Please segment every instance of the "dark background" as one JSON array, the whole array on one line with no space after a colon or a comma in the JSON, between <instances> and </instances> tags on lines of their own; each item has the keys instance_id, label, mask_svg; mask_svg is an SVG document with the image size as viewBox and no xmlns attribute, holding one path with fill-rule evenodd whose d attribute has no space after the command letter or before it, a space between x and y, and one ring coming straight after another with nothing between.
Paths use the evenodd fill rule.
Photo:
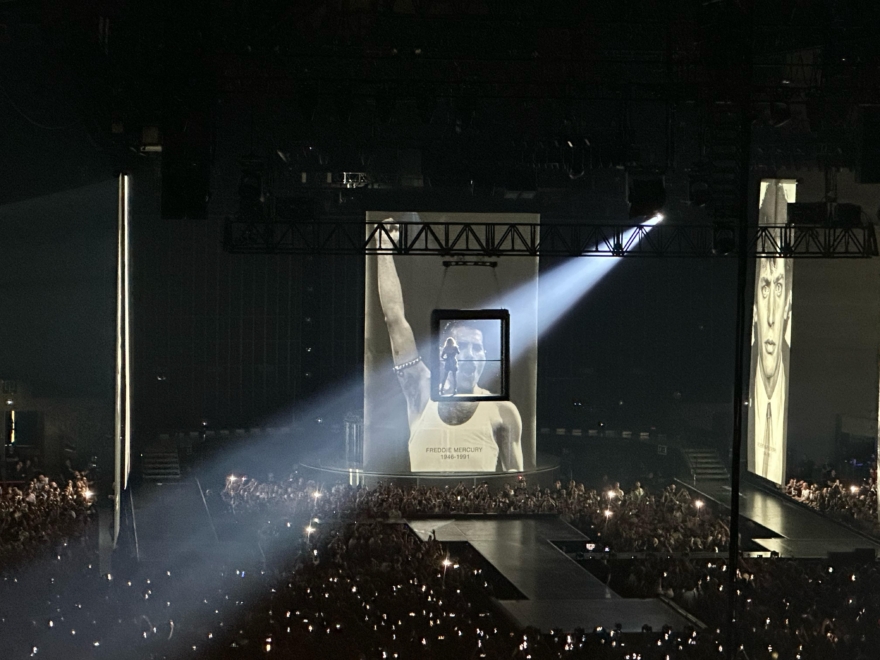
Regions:
<instances>
[{"instance_id":1,"label":"dark background","mask_svg":"<svg viewBox=\"0 0 880 660\"><path fill-rule=\"evenodd\" d=\"M132 172L135 400L139 443L160 431L289 422L317 425L314 402L362 370L363 259L229 254L222 248L227 217L241 213L242 157L261 162L264 200L308 199L307 217L360 214L371 208L542 213L542 221L627 222L633 180L663 178L666 216L683 223L754 217L755 203L737 192L768 176L799 178L799 200L861 203L865 222L876 222L880 140L876 128L876 5L860 2L764 3L757 7L752 38L747 40L741 3L727 2L501 3L386 2L345 4L45 0L0 4L0 259L2 319L0 378L27 381L47 395L112 397L114 173ZM538 423L547 427L645 429L726 441L732 414L734 264L731 260L624 259L540 344ZM840 414L877 418L878 272L872 262L800 262L795 269L790 432L798 448L819 458L835 452L835 419ZM749 92L750 167L743 169L728 109ZM342 172L368 173L371 188L345 188ZM345 389L346 400L357 403L359 393ZM162 154L141 150L159 141Z\"/></svg>"}]
</instances>

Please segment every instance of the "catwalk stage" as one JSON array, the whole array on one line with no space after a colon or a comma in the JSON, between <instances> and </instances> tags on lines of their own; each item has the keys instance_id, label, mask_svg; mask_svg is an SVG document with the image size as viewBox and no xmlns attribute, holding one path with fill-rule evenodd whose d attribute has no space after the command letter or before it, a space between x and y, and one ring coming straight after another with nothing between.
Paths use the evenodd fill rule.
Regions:
<instances>
[{"instance_id":1,"label":"catwalk stage","mask_svg":"<svg viewBox=\"0 0 880 660\"><path fill-rule=\"evenodd\" d=\"M406 520L406 524L424 541L434 532L440 542L468 543L521 594L521 598L498 600L498 605L516 625L561 630L610 628L619 623L626 632L640 632L645 623L658 631L665 624L679 630L688 625L700 625L662 599L623 599L559 548L591 540L556 516L500 517L424 518ZM199 556L212 558L257 556L260 551L256 544L217 537L197 482L187 481L181 483L148 485L134 498L135 522L139 559L149 561L167 560L170 555L182 558ZM797 503L746 482L741 489L742 526L758 531L749 539L747 556L767 556L772 550L787 558L827 558L829 554L865 549L880 551L880 544ZM730 501L730 488L721 482L686 486L726 509Z\"/></svg>"},{"instance_id":2,"label":"catwalk stage","mask_svg":"<svg viewBox=\"0 0 880 660\"><path fill-rule=\"evenodd\" d=\"M374 486L380 483L397 483L403 486L447 487L462 484L474 487L486 482L493 489L502 488L505 483L515 484L524 478L530 485L551 486L557 476L559 468L559 459L553 455L537 454L535 468L518 472L426 472L392 473L355 467L335 455L316 456L300 463L300 467L309 477L329 484L338 483L347 483L353 486Z\"/></svg>"},{"instance_id":3,"label":"catwalk stage","mask_svg":"<svg viewBox=\"0 0 880 660\"><path fill-rule=\"evenodd\" d=\"M880 542L858 532L780 494L776 494L744 480L740 489L740 508L741 518L756 523L770 532L767 536L754 537L752 542L764 550L753 550L743 553L749 556L766 556L771 552L778 552L780 557L797 558L826 558L831 553L840 553L863 549L880 550ZM716 502L726 509L730 506L730 486L723 482L705 482L694 485L682 483L687 487Z\"/></svg>"},{"instance_id":4,"label":"catwalk stage","mask_svg":"<svg viewBox=\"0 0 880 660\"><path fill-rule=\"evenodd\" d=\"M409 527L425 541L434 530L440 542L467 542L501 573L526 598L518 600L498 600L499 604L520 627L534 626L544 630L559 629L571 631L577 628L591 630L601 626L609 629L620 623L624 632L641 632L645 623L659 631L666 624L679 631L690 622L675 609L658 599L625 599L620 597L599 580L556 547L553 542L588 541L587 537L568 524L554 517L505 519L437 519L407 520Z\"/></svg>"}]
</instances>

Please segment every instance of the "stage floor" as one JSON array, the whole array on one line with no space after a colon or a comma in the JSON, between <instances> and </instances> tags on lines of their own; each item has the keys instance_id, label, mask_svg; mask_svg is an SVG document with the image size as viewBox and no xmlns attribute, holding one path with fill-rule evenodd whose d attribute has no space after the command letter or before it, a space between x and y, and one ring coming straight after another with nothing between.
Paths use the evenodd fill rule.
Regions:
<instances>
[{"instance_id":1,"label":"stage floor","mask_svg":"<svg viewBox=\"0 0 880 660\"><path fill-rule=\"evenodd\" d=\"M754 521L772 532L775 537L753 539L767 551L744 553L750 556L766 556L771 551L778 552L781 557L798 558L826 558L829 553L846 552L869 548L880 552L880 544L802 505L761 489L745 481L740 487L740 517ZM712 484L703 483L688 487L721 504L726 508L730 505L730 486L722 483Z\"/></svg>"},{"instance_id":2,"label":"stage floor","mask_svg":"<svg viewBox=\"0 0 880 660\"><path fill-rule=\"evenodd\" d=\"M525 478L530 485L550 486L557 477L559 466L559 459L553 455L537 454L535 468L517 472L447 472L443 473L421 472L385 472L368 469L351 467L342 457L332 454L313 456L301 462L300 466L310 477L328 484L339 483L347 483L353 486L362 485L371 487L381 483L395 483L408 486L444 487L461 483L473 487L486 483L493 490L502 488L506 484L517 484L521 478Z\"/></svg>"},{"instance_id":3,"label":"stage floor","mask_svg":"<svg viewBox=\"0 0 880 660\"><path fill-rule=\"evenodd\" d=\"M558 628L569 631L579 627L589 630L601 626L609 629L619 622L627 632L640 632L646 623L658 630L665 624L679 630L689 623L678 612L658 599L623 599L556 547L551 541L590 540L573 527L558 519L521 519L466 520L407 520L408 525L424 540L435 530L440 542L468 542L528 599L498 601L520 626L537 626L544 630Z\"/></svg>"}]
</instances>

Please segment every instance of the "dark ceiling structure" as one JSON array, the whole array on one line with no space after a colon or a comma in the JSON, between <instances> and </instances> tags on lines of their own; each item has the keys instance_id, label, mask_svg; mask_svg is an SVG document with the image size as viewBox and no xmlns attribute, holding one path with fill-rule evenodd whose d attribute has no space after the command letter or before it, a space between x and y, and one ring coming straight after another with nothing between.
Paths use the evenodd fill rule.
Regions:
<instances>
[{"instance_id":1,"label":"dark ceiling structure","mask_svg":"<svg viewBox=\"0 0 880 660\"><path fill-rule=\"evenodd\" d=\"M880 99L880 59L872 26L878 25L876 4L862 1L796 0L768 4L739 0L679 0L669 3L397 0L339 0L335 2L83 2L19 0L0 4L0 51L17 64L1 78L6 111L38 124L84 131L103 162L122 169L138 158L161 150L166 217L232 216L239 212L238 180L256 181L261 198L299 196L318 200L319 214L366 208L373 193L439 191L501 199L565 216L579 213L609 189L626 194L638 180L665 176L666 191L695 208L696 217L734 219L741 211L744 168L766 172L816 167L828 172L827 202L835 202L835 171L853 168L862 182L880 181L877 109ZM51 74L34 71L31 60L13 55L37 49ZM240 141L225 154L219 143L231 134L233 123ZM616 209L599 204L598 216L614 217ZM31 94L35 77L52 89ZM59 113L56 96L64 96L66 113Z\"/></svg>"},{"instance_id":2,"label":"dark ceiling structure","mask_svg":"<svg viewBox=\"0 0 880 660\"><path fill-rule=\"evenodd\" d=\"M862 0L673 0L662 4L624 0L591 2L390 0L284 1L278 0L0 0L0 204L84 188L126 169L162 185L138 197L140 269L134 283L150 313L141 316L142 403L182 428L204 419L243 426L318 392L362 366L362 260L323 256L364 254L364 210L541 213L541 227L521 237L472 226L464 236L432 228L442 248L477 255L517 252L563 258L574 255L704 256L733 254L741 235L753 255L787 251L790 256L865 256L876 252L871 216L837 195L839 173L863 183L880 182L880 48L874 34L880 7ZM638 399L650 423L664 415L673 391L685 402L728 400L729 352L718 348L732 339L732 259L654 260L617 270L558 331L541 364L557 395L544 406L550 417L571 414L561 403L573 398L595 401L595 415L610 421ZM785 237L738 223L756 220L758 178L823 173L822 203L807 209ZM676 354L664 352L648 371L632 345L685 344L692 353L681 370ZM662 205L671 221L624 244L619 238ZM640 306L620 307L619 290L631 291ZM396 250L418 253L416 237Z\"/></svg>"},{"instance_id":3,"label":"dark ceiling structure","mask_svg":"<svg viewBox=\"0 0 880 660\"><path fill-rule=\"evenodd\" d=\"M740 228L730 225L614 225L539 223L422 222L401 225L402 237L395 241L384 226L334 218L325 218L320 221L309 222L277 220L257 223L234 220L228 223L225 248L235 254L356 255L378 253L409 255L450 255L487 257L510 256L578 257L702 257L735 256ZM754 226L746 229L745 245L750 257L830 258L866 258L878 255L876 236L871 227L824 227L792 225L781 229L773 226ZM380 235L384 242L378 247L374 241Z\"/></svg>"}]
</instances>

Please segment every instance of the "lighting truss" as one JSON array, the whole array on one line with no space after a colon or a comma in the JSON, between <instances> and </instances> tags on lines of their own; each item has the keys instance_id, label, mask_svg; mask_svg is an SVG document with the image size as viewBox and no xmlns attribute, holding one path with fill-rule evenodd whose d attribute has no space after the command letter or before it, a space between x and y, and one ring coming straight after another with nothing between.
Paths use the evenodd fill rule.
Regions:
<instances>
[{"instance_id":1,"label":"lighting truss","mask_svg":"<svg viewBox=\"0 0 880 660\"><path fill-rule=\"evenodd\" d=\"M223 243L228 252L239 254L262 254L359 255L378 253L407 255L510 256L629 257L716 257L735 256L739 230L735 227L725 227L719 231L719 225L661 224L653 227L636 224L551 224L432 222L399 224L399 236L392 240L389 225L350 220L256 221L228 219ZM755 257L809 258L866 258L878 256L878 244L873 226L846 227L790 225L786 226L751 226L747 228L746 244L748 253Z\"/></svg>"}]
</instances>

